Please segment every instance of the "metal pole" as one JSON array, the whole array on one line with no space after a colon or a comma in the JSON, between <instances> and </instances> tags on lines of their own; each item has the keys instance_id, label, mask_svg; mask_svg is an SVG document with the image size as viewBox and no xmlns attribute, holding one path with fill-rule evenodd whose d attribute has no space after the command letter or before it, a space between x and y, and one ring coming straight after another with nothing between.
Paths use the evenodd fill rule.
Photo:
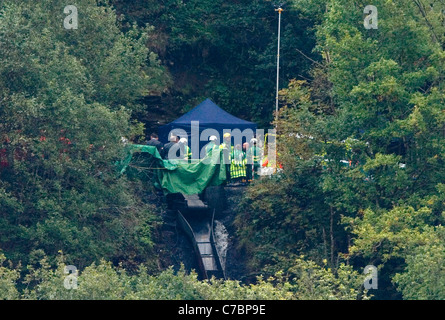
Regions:
<instances>
[{"instance_id":1,"label":"metal pole","mask_svg":"<svg viewBox=\"0 0 445 320\"><path fill-rule=\"evenodd\" d=\"M280 65L279 67L280 59L280 44L281 22L281 13L283 10L280 6L277 10L276 8L275 11L278 11L279 15L278 28L278 38L277 61L277 68L276 91L276 98L275 119L275 136L277 133L278 119L279 96L279 71ZM268 143L268 147L269 149L272 145L274 149L275 150L268 150L269 158L272 154L273 160L273 172L276 173L277 171L277 148L276 143L277 141L276 136L274 138L273 144ZM270 158L269 161L272 161L272 158Z\"/></svg>"},{"instance_id":2,"label":"metal pole","mask_svg":"<svg viewBox=\"0 0 445 320\"><path fill-rule=\"evenodd\" d=\"M278 31L278 44L277 63L277 74L276 93L276 101L275 120L275 129L277 129L278 114L279 98L279 73L280 53L280 39L281 19L281 13L283 10L281 7L277 9L275 9L276 12L277 10L279 14Z\"/></svg>"}]
</instances>

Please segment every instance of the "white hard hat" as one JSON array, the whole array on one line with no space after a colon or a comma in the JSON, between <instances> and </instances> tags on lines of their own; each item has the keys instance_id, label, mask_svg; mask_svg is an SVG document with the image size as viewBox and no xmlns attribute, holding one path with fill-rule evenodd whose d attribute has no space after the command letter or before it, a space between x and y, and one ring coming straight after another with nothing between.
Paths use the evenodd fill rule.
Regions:
<instances>
[{"instance_id":1,"label":"white hard hat","mask_svg":"<svg viewBox=\"0 0 445 320\"><path fill-rule=\"evenodd\" d=\"M249 141L252 143L257 143L257 139L255 138L253 138Z\"/></svg>"},{"instance_id":2,"label":"white hard hat","mask_svg":"<svg viewBox=\"0 0 445 320\"><path fill-rule=\"evenodd\" d=\"M212 141L217 140L217 137L213 135L211 136L210 136L209 140Z\"/></svg>"},{"instance_id":3,"label":"white hard hat","mask_svg":"<svg viewBox=\"0 0 445 320\"><path fill-rule=\"evenodd\" d=\"M185 138L182 138L178 141L185 144L189 141Z\"/></svg>"}]
</instances>

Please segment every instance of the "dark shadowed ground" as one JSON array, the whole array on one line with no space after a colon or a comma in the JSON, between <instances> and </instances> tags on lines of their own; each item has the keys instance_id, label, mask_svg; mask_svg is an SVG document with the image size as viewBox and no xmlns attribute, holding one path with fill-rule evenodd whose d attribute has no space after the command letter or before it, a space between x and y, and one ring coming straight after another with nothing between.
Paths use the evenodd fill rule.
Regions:
<instances>
[{"instance_id":1,"label":"dark shadowed ground","mask_svg":"<svg viewBox=\"0 0 445 320\"><path fill-rule=\"evenodd\" d=\"M244 281L245 280L250 280L246 278L246 266L245 256L237 249L237 241L233 224L236 214L236 208L246 187L209 187L202 196L203 201L207 203L211 208L215 208L215 219L222 223L228 232L228 242L226 256L225 272L228 279ZM158 256L158 266L161 270L172 266L177 271L182 263L187 271L198 268L194 251L190 241L176 223L176 214L177 210L175 206L171 207L162 211L163 224L158 233L156 249Z\"/></svg>"}]
</instances>

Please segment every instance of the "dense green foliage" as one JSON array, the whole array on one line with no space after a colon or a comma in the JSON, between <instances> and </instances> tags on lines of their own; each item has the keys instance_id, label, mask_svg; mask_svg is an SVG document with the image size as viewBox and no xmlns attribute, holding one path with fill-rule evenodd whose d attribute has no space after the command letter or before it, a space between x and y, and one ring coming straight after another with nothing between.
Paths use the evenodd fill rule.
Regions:
<instances>
[{"instance_id":1,"label":"dense green foliage","mask_svg":"<svg viewBox=\"0 0 445 320\"><path fill-rule=\"evenodd\" d=\"M19 269L15 269L2 266L5 257L0 254L0 298L7 299L69 300L73 299L92 300L114 300L118 299L145 300L161 299L166 300L230 300L327 299L331 300L344 299L367 299L367 294L362 292L361 285L364 277L352 271L350 267L342 266L335 276L331 270L306 261L302 259L297 259L293 267L294 277L286 278L280 273L265 280L259 276L255 284L245 285L235 280L224 281L213 278L209 281L200 281L195 273L187 273L182 269L176 273L170 268L155 276L149 276L146 267L141 266L135 274L129 274L121 267L116 268L105 261L88 266L73 279L70 274L64 272L65 265L63 256L58 256L56 268L52 268L45 257L34 265L27 266L29 272L23 281L27 286L22 290L17 290ZM75 284L76 288L71 287Z\"/></svg>"},{"instance_id":2,"label":"dense green foliage","mask_svg":"<svg viewBox=\"0 0 445 320\"><path fill-rule=\"evenodd\" d=\"M148 41L172 76L172 82L162 101L163 108L155 112L148 110L150 117L144 117L148 123L152 123L157 128L156 120L160 119L161 123L176 120L177 112L181 113L195 106L206 98L210 98L226 110L240 117L258 122L262 128L270 125L275 102L276 61L277 47L277 14L274 10L276 2L268 0L212 0L190 0L186 1L170 0L163 1L151 0L112 0L118 12L124 14L124 21L136 22L140 25L147 23L156 27ZM288 10L282 20L281 59L281 86L285 85L287 80L298 75L306 76L310 63L300 52L310 56L314 42L313 21L307 17L301 17L298 11Z\"/></svg>"},{"instance_id":3,"label":"dense green foliage","mask_svg":"<svg viewBox=\"0 0 445 320\"><path fill-rule=\"evenodd\" d=\"M291 80L288 87L281 92L286 107L281 110L278 124L280 157L284 170L280 176L261 182L250 188L238 217L238 226L241 243L250 254L253 269L274 270L286 268L297 255L304 253L317 262L326 259L333 269L344 260L360 269L369 264L378 265L380 289L373 293L379 298L444 299L443 281L437 280L442 276L444 207L445 143L444 82L443 19L441 3L435 2L431 8L422 1L372 1L378 9L378 29L364 29L363 2L350 0L328 1L295 1L296 6L317 19L317 44L318 60L314 62L311 81ZM321 2L327 11L319 11Z\"/></svg>"},{"instance_id":4,"label":"dense green foliage","mask_svg":"<svg viewBox=\"0 0 445 320\"><path fill-rule=\"evenodd\" d=\"M281 108L277 122L279 162L284 166L279 175L253 182L242 198L234 225L239 249L247 260L247 273L261 276L249 284L233 280L200 281L194 272L162 270L157 252L155 231L161 220L150 200L149 182L135 177L118 177L114 165L123 155L122 136L142 142L144 131L166 122L208 97L236 116L255 121L263 128L270 126L274 108L277 16L272 0L235 1L209 0L78 0L79 29L70 31L63 27L65 1L4 0L0 2L0 226L0 299L367 299L370 293L378 298L407 299L444 299L445 221L445 16L441 1L405 0L363 2L358 0L287 0L282 23ZM363 288L363 267L371 264L379 267L379 289L367 293ZM67 290L63 285L65 264L75 265L80 271L77 290ZM363 8L370 3L378 8L378 29L365 29Z\"/></svg>"},{"instance_id":5,"label":"dense green foliage","mask_svg":"<svg viewBox=\"0 0 445 320\"><path fill-rule=\"evenodd\" d=\"M41 250L53 257L61 248L72 262L81 267L101 258L132 263L146 261L152 246L151 230L155 220L150 205L141 200L142 188L137 184L132 184L124 179L117 179L113 163L122 156L121 137L131 135L138 127L133 128L130 119L132 110L139 108L137 98L145 94L161 71L155 56L146 47L146 32L135 28L125 34L119 30L115 14L111 9L97 6L94 1L85 0L77 2L83 13L80 19L79 29L74 32L63 28L63 1L28 2L2 1L0 9L0 54L2 61L0 68L0 148L5 150L0 176L0 236L1 248L9 259L26 263L34 250Z\"/></svg>"}]
</instances>

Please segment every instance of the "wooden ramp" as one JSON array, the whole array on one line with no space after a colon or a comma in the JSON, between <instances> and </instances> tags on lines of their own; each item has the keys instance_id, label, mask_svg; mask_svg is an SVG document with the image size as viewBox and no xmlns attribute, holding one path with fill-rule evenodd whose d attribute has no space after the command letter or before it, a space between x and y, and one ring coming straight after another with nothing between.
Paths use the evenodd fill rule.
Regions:
<instances>
[{"instance_id":1,"label":"wooden ramp","mask_svg":"<svg viewBox=\"0 0 445 320\"><path fill-rule=\"evenodd\" d=\"M204 204L197 194L189 196L183 195L187 203L187 207L184 212L178 211L178 220L181 227L189 237L192 242L200 270L202 278L208 279L214 276L218 278L225 278L225 273L221 263L220 257L215 245L215 241L213 229L214 214L214 210L210 210L207 205Z\"/></svg>"}]
</instances>

